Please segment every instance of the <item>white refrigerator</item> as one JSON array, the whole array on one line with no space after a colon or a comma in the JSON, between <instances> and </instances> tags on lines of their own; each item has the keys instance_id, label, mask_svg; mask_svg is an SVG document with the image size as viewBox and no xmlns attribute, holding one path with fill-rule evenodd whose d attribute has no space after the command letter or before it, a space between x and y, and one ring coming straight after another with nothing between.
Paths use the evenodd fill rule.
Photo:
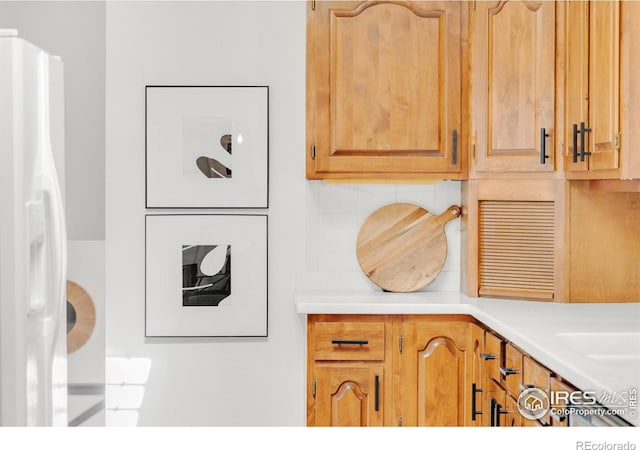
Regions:
<instances>
[{"instance_id":1,"label":"white refrigerator","mask_svg":"<svg viewBox=\"0 0 640 450\"><path fill-rule=\"evenodd\" d=\"M62 61L20 38L16 30L0 29L0 426L67 426L66 278L66 230L63 200L64 166L63 66Z\"/></svg>"}]
</instances>

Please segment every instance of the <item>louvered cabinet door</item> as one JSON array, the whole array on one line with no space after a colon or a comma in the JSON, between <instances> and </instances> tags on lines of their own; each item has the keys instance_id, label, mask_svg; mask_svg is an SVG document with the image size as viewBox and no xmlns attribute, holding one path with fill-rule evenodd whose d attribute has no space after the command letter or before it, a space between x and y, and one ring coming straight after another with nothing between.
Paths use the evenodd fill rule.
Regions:
<instances>
[{"instance_id":1,"label":"louvered cabinet door","mask_svg":"<svg viewBox=\"0 0 640 450\"><path fill-rule=\"evenodd\" d=\"M554 201L479 201L479 295L486 297L511 297L541 300L554 300Z\"/></svg>"}]
</instances>

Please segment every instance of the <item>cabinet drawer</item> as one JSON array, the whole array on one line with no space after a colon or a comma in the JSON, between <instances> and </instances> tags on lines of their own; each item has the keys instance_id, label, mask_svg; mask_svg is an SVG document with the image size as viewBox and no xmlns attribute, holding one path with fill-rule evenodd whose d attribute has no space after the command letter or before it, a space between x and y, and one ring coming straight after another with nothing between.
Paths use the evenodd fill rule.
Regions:
<instances>
[{"instance_id":1,"label":"cabinet drawer","mask_svg":"<svg viewBox=\"0 0 640 450\"><path fill-rule=\"evenodd\" d=\"M504 381L505 388L510 395L516 398L521 394L520 385L522 382L522 377L523 355L519 350L510 343L505 346L505 361L500 370Z\"/></svg>"},{"instance_id":2,"label":"cabinet drawer","mask_svg":"<svg viewBox=\"0 0 640 450\"><path fill-rule=\"evenodd\" d=\"M385 333L385 322L316 322L313 329L313 347L315 360L384 360Z\"/></svg>"},{"instance_id":3,"label":"cabinet drawer","mask_svg":"<svg viewBox=\"0 0 640 450\"><path fill-rule=\"evenodd\" d=\"M489 332L485 333L485 352L482 358L486 360L486 375L500 384L501 378L500 369L503 359L503 350L504 342L497 336Z\"/></svg>"},{"instance_id":4,"label":"cabinet drawer","mask_svg":"<svg viewBox=\"0 0 640 450\"><path fill-rule=\"evenodd\" d=\"M552 426L557 427L567 427L570 418L563 414L562 410L568 406L568 403L564 397L560 399L556 399L555 403L551 405L554 408L550 411L550 415ZM551 378L550 383L551 391L571 393L577 390L573 387L555 378Z\"/></svg>"},{"instance_id":5,"label":"cabinet drawer","mask_svg":"<svg viewBox=\"0 0 640 450\"><path fill-rule=\"evenodd\" d=\"M550 391L551 372L547 369L538 363L528 355L525 355L523 361L523 384L528 387L531 386L544 390L548 395ZM545 416L539 419L543 426L547 426L551 423L548 411Z\"/></svg>"},{"instance_id":6,"label":"cabinet drawer","mask_svg":"<svg viewBox=\"0 0 640 450\"><path fill-rule=\"evenodd\" d=\"M523 379L523 384L527 386L532 386L544 390L548 395L550 388L551 372L541 365L528 355L524 356Z\"/></svg>"}]
</instances>

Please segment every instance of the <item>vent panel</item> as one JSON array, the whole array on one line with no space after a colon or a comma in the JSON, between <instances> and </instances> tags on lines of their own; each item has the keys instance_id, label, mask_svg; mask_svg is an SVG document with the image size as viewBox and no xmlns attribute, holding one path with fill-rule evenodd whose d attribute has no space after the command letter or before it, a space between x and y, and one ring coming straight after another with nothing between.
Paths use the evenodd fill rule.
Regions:
<instances>
[{"instance_id":1,"label":"vent panel","mask_svg":"<svg viewBox=\"0 0 640 450\"><path fill-rule=\"evenodd\" d=\"M554 203L546 201L481 201L479 207L479 295L485 297L517 297L529 299L552 300L554 293Z\"/></svg>"}]
</instances>

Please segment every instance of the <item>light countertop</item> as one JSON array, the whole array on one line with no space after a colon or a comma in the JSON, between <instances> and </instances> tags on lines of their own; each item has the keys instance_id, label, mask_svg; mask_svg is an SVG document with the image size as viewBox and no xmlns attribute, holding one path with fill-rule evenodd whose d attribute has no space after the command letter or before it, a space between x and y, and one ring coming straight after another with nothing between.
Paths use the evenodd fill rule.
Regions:
<instances>
[{"instance_id":1,"label":"light countertop","mask_svg":"<svg viewBox=\"0 0 640 450\"><path fill-rule=\"evenodd\" d=\"M463 314L470 315L510 341L544 365L583 391L593 390L599 393L628 393L630 389L640 390L640 304L609 303L605 304L575 304L480 298L471 298L457 292L418 292L410 293L305 291L296 293L296 311L301 314ZM635 425L640 425L638 417L640 406L622 417Z\"/></svg>"}]
</instances>

